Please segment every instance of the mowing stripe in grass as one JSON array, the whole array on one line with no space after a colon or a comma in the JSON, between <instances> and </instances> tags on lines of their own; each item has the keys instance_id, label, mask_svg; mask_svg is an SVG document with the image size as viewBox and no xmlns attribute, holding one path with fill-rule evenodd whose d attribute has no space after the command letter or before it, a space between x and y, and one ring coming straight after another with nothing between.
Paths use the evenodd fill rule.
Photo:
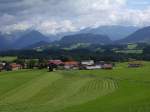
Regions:
<instances>
[{"instance_id":1,"label":"mowing stripe in grass","mask_svg":"<svg viewBox=\"0 0 150 112\"><path fill-rule=\"evenodd\" d=\"M10 91L11 91L16 88L21 86L37 77L40 77L38 76L43 75L43 73L42 75L43 71L34 71L34 72L30 70L28 71L23 71L25 72L21 71L22 72L18 71L17 71L11 73L10 71L7 75L7 72L5 75L1 75L0 78L0 98L1 100L3 96Z\"/></svg>"},{"instance_id":2,"label":"mowing stripe in grass","mask_svg":"<svg viewBox=\"0 0 150 112\"><path fill-rule=\"evenodd\" d=\"M31 82L26 83L15 89L12 89L14 90L7 92L9 93L4 94L3 99L1 99L0 103L17 103L17 102L19 103L25 101L29 99L33 96L39 92L45 87L46 87L51 84L53 83L51 82L53 82L61 78L62 78L61 75L56 74L52 73L54 74L45 73L47 74L43 74L43 76L37 77L37 78L30 81Z\"/></svg>"},{"instance_id":3,"label":"mowing stripe in grass","mask_svg":"<svg viewBox=\"0 0 150 112\"><path fill-rule=\"evenodd\" d=\"M82 86L80 90L71 97L69 97L68 102L72 102L72 104L79 104L87 102L91 100L93 100L97 98L97 97L101 97L102 96L110 93L114 91L116 88L111 87L113 86L108 87L108 83L110 83L112 86L112 83L116 83L114 81L110 80L101 79L101 80L94 79L89 81L84 85ZM100 85L105 85L105 87L103 87ZM98 88L95 87L100 87ZM98 85L100 86L97 86Z\"/></svg>"}]
</instances>

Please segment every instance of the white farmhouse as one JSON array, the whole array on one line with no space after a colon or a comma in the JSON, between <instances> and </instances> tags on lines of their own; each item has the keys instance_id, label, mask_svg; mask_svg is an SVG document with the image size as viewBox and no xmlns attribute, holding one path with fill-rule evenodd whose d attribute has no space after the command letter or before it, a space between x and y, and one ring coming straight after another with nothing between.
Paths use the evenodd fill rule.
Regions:
<instances>
[{"instance_id":1,"label":"white farmhouse","mask_svg":"<svg viewBox=\"0 0 150 112\"><path fill-rule=\"evenodd\" d=\"M94 61L92 60L84 60L86 61L81 61L81 65L89 66L94 65Z\"/></svg>"}]
</instances>

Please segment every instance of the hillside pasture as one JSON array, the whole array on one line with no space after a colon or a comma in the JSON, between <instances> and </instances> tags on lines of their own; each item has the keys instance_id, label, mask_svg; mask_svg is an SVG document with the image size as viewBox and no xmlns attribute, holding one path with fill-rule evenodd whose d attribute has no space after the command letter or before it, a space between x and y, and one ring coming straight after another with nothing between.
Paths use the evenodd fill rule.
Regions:
<instances>
[{"instance_id":1,"label":"hillside pasture","mask_svg":"<svg viewBox=\"0 0 150 112\"><path fill-rule=\"evenodd\" d=\"M128 50L120 50L116 51L116 53L120 53L129 54L142 54L143 52L143 50L136 50L132 49L134 50L130 49L126 49Z\"/></svg>"},{"instance_id":2,"label":"hillside pasture","mask_svg":"<svg viewBox=\"0 0 150 112\"><path fill-rule=\"evenodd\" d=\"M12 62L13 61L17 59L17 57L13 56L15 57L11 56L3 56L5 57L1 56L0 57L0 61Z\"/></svg>"}]
</instances>

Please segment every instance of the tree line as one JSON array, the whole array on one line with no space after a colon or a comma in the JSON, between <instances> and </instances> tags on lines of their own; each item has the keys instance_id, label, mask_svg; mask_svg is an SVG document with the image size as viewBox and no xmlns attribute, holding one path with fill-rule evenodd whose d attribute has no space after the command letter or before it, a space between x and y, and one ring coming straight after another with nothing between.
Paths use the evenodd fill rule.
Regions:
<instances>
[{"instance_id":1,"label":"tree line","mask_svg":"<svg viewBox=\"0 0 150 112\"><path fill-rule=\"evenodd\" d=\"M80 61L81 60L87 60L91 59L97 61L114 61L119 62L124 61L128 61L128 59L132 59L131 58L139 60L143 60L150 61L150 45L143 45L139 48L142 48L143 52L138 54L139 53L120 53L115 51L114 49L120 50L125 49L125 45L114 45L100 46L96 46L95 44L95 46L84 48L78 48L70 50L66 50L61 48L53 49L54 48L46 49L40 52L36 50L12 50L0 52L0 56L17 56L19 60L28 59L37 59L42 60L59 59L63 61L74 60ZM101 49L98 49L99 48Z\"/></svg>"}]
</instances>

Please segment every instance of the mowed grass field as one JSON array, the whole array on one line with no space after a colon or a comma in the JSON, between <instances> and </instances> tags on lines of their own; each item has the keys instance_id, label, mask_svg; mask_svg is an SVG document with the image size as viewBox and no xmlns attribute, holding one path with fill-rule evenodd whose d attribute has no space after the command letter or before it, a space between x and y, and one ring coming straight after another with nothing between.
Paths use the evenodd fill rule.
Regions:
<instances>
[{"instance_id":1,"label":"mowed grass field","mask_svg":"<svg viewBox=\"0 0 150 112\"><path fill-rule=\"evenodd\" d=\"M0 72L0 112L150 112L150 63L145 61L144 67L140 68L127 68L127 63L121 63L117 64L115 70L108 70L74 71L65 71L47 72L47 70L27 70L8 72Z\"/></svg>"}]
</instances>

